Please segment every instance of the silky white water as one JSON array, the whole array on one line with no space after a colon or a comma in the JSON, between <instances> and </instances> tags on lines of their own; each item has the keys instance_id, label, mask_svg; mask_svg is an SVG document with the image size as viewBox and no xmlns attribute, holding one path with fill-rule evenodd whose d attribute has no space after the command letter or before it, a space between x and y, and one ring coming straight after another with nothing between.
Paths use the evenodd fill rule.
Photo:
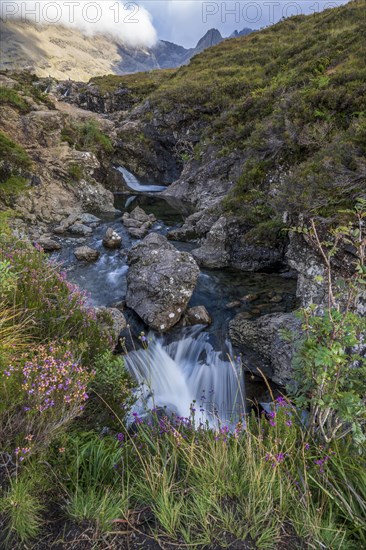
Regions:
<instances>
[{"instance_id":1,"label":"silky white water","mask_svg":"<svg viewBox=\"0 0 366 550\"><path fill-rule=\"evenodd\" d=\"M132 190L145 193L152 192L157 192L165 190L166 188L165 186L153 185L147 185L141 184L135 176L122 166L120 166L115 169L122 174L125 182L128 188Z\"/></svg>"},{"instance_id":2,"label":"silky white water","mask_svg":"<svg viewBox=\"0 0 366 550\"><path fill-rule=\"evenodd\" d=\"M168 413L174 413L181 417L190 418L193 411L196 426L201 422L214 428L219 423L234 424L245 411L244 380L240 367L235 365L234 361L216 351L208 341L209 335L202 331L202 327L197 327L183 331L179 340L167 344L164 338L152 334L148 336L147 348L131 352L125 358L126 367L141 386L140 396L132 412L142 413L152 409L166 407Z\"/></svg>"}]
</instances>

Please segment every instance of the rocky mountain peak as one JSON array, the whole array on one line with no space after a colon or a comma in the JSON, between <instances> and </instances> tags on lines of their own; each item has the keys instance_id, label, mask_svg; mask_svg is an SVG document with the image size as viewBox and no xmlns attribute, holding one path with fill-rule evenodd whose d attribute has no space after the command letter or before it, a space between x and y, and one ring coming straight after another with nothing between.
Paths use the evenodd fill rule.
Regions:
<instances>
[{"instance_id":1,"label":"rocky mountain peak","mask_svg":"<svg viewBox=\"0 0 366 550\"><path fill-rule=\"evenodd\" d=\"M196 52L202 51L207 48L213 46L217 44L223 40L223 38L219 30L214 28L208 30L204 36L199 40L195 48Z\"/></svg>"}]
</instances>

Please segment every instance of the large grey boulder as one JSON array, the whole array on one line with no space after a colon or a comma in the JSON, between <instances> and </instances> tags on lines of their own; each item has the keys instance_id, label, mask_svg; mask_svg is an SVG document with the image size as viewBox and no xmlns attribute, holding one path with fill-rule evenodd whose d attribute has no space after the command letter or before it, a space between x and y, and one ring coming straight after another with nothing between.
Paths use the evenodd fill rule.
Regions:
<instances>
[{"instance_id":1,"label":"large grey boulder","mask_svg":"<svg viewBox=\"0 0 366 550\"><path fill-rule=\"evenodd\" d=\"M148 232L148 231L156 221L155 215L151 214L146 214L144 210L138 206L130 213L125 212L122 218L122 222L131 236L140 239L144 237Z\"/></svg>"},{"instance_id":2,"label":"large grey boulder","mask_svg":"<svg viewBox=\"0 0 366 550\"><path fill-rule=\"evenodd\" d=\"M188 253L178 251L174 246L170 244L164 236L151 232L143 241L133 246L128 255L128 261L130 268L127 275L127 288L126 305L131 308L142 318L145 323L158 332L165 332L178 323L187 306L196 284L199 273L199 268L193 257Z\"/></svg>"},{"instance_id":3,"label":"large grey boulder","mask_svg":"<svg viewBox=\"0 0 366 550\"><path fill-rule=\"evenodd\" d=\"M293 377L292 361L296 346L301 337L301 321L292 313L277 313L265 315L254 321L248 320L245 315L239 313L229 324L229 334L233 345L243 352L249 370L255 374L260 374L259 369L272 381L283 386L292 381Z\"/></svg>"},{"instance_id":4,"label":"large grey boulder","mask_svg":"<svg viewBox=\"0 0 366 550\"><path fill-rule=\"evenodd\" d=\"M201 242L199 248L193 250L192 254L200 265L209 268L217 268L230 266L243 271L257 271L269 269L273 269L280 266L283 262L284 248L282 244L270 245L254 243L247 239L246 235L250 227L236 218L231 218L223 215L217 219ZM179 233L173 233L173 237L179 235Z\"/></svg>"},{"instance_id":5,"label":"large grey boulder","mask_svg":"<svg viewBox=\"0 0 366 550\"><path fill-rule=\"evenodd\" d=\"M308 307L311 303L322 304L327 302L326 286L322 280L325 274L325 270L320 258L312 247L308 244L303 235L291 232L290 237L289 245L287 249L286 258L290 267L297 272L297 296L300 298L302 307Z\"/></svg>"}]
</instances>

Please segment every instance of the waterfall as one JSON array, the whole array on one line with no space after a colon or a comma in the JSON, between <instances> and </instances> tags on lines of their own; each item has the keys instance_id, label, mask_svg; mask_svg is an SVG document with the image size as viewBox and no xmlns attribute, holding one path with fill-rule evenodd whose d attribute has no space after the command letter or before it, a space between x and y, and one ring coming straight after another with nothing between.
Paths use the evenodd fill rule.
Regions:
<instances>
[{"instance_id":1,"label":"waterfall","mask_svg":"<svg viewBox=\"0 0 366 550\"><path fill-rule=\"evenodd\" d=\"M166 188L165 186L153 185L147 185L141 184L135 176L123 167L120 166L115 169L122 174L125 182L128 188L134 191L143 192L145 193L150 192L157 192L165 190Z\"/></svg>"},{"instance_id":2,"label":"waterfall","mask_svg":"<svg viewBox=\"0 0 366 550\"><path fill-rule=\"evenodd\" d=\"M192 406L195 410L195 424L203 423L215 428L219 422L233 426L245 411L244 379L240 368L234 366L234 361L222 357L222 352L215 350L209 341L209 334L202 331L202 327L194 327L183 332L179 340L169 343L165 341L165 337L158 337L153 334L148 335L148 348L130 352L125 358L126 368L141 386L140 395L134 407L135 413L163 407L181 417L190 418Z\"/></svg>"}]
</instances>

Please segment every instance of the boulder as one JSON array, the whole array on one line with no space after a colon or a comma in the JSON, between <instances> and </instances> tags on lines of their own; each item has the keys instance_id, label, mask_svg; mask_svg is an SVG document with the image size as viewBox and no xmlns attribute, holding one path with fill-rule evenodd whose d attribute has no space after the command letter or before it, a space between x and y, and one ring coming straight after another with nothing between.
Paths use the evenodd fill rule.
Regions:
<instances>
[{"instance_id":1,"label":"boulder","mask_svg":"<svg viewBox=\"0 0 366 550\"><path fill-rule=\"evenodd\" d=\"M91 224L94 226L101 221L99 218L92 214L86 213L73 213L66 218L62 220L60 224L53 229L54 233L58 234L62 234L66 232L71 227L77 224L77 225L81 224L85 226L86 225Z\"/></svg>"},{"instance_id":2,"label":"boulder","mask_svg":"<svg viewBox=\"0 0 366 550\"><path fill-rule=\"evenodd\" d=\"M211 325L212 320L205 306L196 306L188 309L184 315L183 322L184 326L203 325Z\"/></svg>"},{"instance_id":3,"label":"boulder","mask_svg":"<svg viewBox=\"0 0 366 550\"><path fill-rule=\"evenodd\" d=\"M122 243L122 237L112 228L108 228L104 236L103 240L103 244L106 248L115 249L120 248Z\"/></svg>"},{"instance_id":4,"label":"boulder","mask_svg":"<svg viewBox=\"0 0 366 550\"><path fill-rule=\"evenodd\" d=\"M200 248L192 250L192 254L197 261L199 265L210 268L217 268L229 265L229 253L227 249L227 223L226 218L223 216L216 221L207 235Z\"/></svg>"},{"instance_id":5,"label":"boulder","mask_svg":"<svg viewBox=\"0 0 366 550\"><path fill-rule=\"evenodd\" d=\"M81 223L74 223L74 224L69 227L68 226L68 231L73 234L78 235L87 236L91 235L93 230L89 227Z\"/></svg>"},{"instance_id":6,"label":"boulder","mask_svg":"<svg viewBox=\"0 0 366 550\"><path fill-rule=\"evenodd\" d=\"M229 324L229 333L232 343L242 352L251 372L260 376L259 368L269 379L283 387L293 379L292 360L296 346L301 337L301 321L292 313L277 313L265 315L254 321L248 320L246 314L239 313Z\"/></svg>"},{"instance_id":7,"label":"boulder","mask_svg":"<svg viewBox=\"0 0 366 550\"><path fill-rule=\"evenodd\" d=\"M113 344L113 347L118 344L120 333L126 328L127 324L125 318L123 314L119 309L112 307L99 307L95 309L97 318L105 328L111 336ZM110 322L110 321L112 322L112 327Z\"/></svg>"},{"instance_id":8,"label":"boulder","mask_svg":"<svg viewBox=\"0 0 366 550\"><path fill-rule=\"evenodd\" d=\"M101 220L101 219L94 215L89 213L84 213L78 216L78 221L79 221L84 224L96 224L102 221Z\"/></svg>"},{"instance_id":9,"label":"boulder","mask_svg":"<svg viewBox=\"0 0 366 550\"><path fill-rule=\"evenodd\" d=\"M167 238L171 240L186 241L194 241L204 237L210 230L219 216L219 215L209 210L201 210L192 214L186 218L183 225L168 232Z\"/></svg>"},{"instance_id":10,"label":"boulder","mask_svg":"<svg viewBox=\"0 0 366 550\"><path fill-rule=\"evenodd\" d=\"M50 252L58 250L62 248L60 244L56 241L44 235L45 236L41 236L37 241L37 244L41 246L45 252Z\"/></svg>"},{"instance_id":11,"label":"boulder","mask_svg":"<svg viewBox=\"0 0 366 550\"><path fill-rule=\"evenodd\" d=\"M190 254L186 252L179 252L164 236L151 232L143 241L133 246L128 255L128 261L130 268L127 275L127 289L126 304L138 314L148 326L159 332L165 332L178 323L187 306L197 282L199 271L198 265Z\"/></svg>"},{"instance_id":12,"label":"boulder","mask_svg":"<svg viewBox=\"0 0 366 550\"><path fill-rule=\"evenodd\" d=\"M82 246L75 249L74 252L75 257L79 260L83 260L88 262L92 262L97 260L100 256L100 252L99 251L94 249L87 246Z\"/></svg>"},{"instance_id":13,"label":"boulder","mask_svg":"<svg viewBox=\"0 0 366 550\"><path fill-rule=\"evenodd\" d=\"M122 218L122 222L131 236L140 239L144 237L148 232L148 231L156 221L155 215L151 214L146 214L144 210L138 206L130 213L125 212Z\"/></svg>"},{"instance_id":14,"label":"boulder","mask_svg":"<svg viewBox=\"0 0 366 550\"><path fill-rule=\"evenodd\" d=\"M242 306L242 303L240 301L236 300L237 301L232 301L225 304L225 309L229 309L228 310L237 308Z\"/></svg>"}]
</instances>

